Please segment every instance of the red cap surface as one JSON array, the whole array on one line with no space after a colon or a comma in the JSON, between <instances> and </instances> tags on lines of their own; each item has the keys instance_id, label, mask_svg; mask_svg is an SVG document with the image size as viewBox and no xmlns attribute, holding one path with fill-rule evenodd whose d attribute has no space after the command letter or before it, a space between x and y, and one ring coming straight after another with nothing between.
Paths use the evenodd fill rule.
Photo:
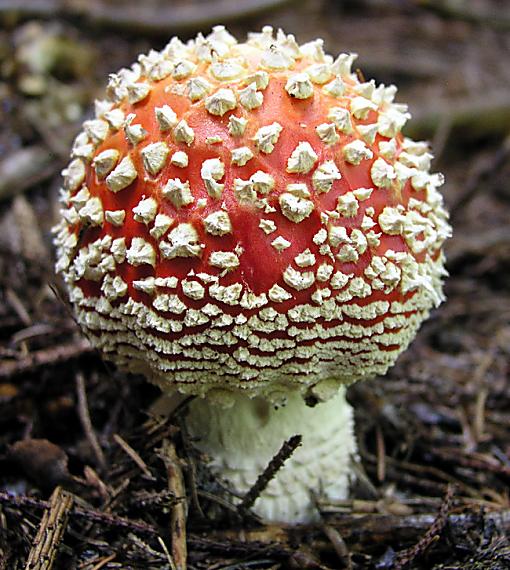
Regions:
<instances>
[{"instance_id":1,"label":"red cap surface","mask_svg":"<svg viewBox=\"0 0 510 570\"><path fill-rule=\"evenodd\" d=\"M78 319L94 344L123 368L145 374L153 381L190 393L239 388L253 394L269 395L289 386L305 391L383 374L410 341L430 309L442 300L443 257L440 249L450 230L438 189L443 177L428 172L431 158L426 145L404 138L400 132L409 115L405 106L393 103L395 88L359 81L350 68L355 55L342 54L335 60L323 52L320 39L301 46L280 31L275 40L269 27L240 44L220 26L205 39L201 36L185 45L174 37L162 52L151 52L131 68L111 77L106 100L96 102L96 118L86 122L73 147L72 161L65 172L62 219L57 229L58 269L64 276Z\"/></svg>"}]
</instances>

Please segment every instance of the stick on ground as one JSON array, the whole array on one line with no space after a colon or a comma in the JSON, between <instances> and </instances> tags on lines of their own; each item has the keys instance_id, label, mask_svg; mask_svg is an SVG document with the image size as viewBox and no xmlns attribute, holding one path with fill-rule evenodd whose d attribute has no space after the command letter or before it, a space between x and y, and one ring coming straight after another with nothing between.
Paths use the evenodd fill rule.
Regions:
<instances>
[{"instance_id":1,"label":"stick on ground","mask_svg":"<svg viewBox=\"0 0 510 570\"><path fill-rule=\"evenodd\" d=\"M187 506L186 493L184 485L184 479L180 465L180 461L177 455L174 444L169 440L164 440L162 450L162 457L166 466L169 490L178 501L172 506L170 526L171 546L171 554L175 568L175 570L186 570L187 566L186 520L187 518Z\"/></svg>"},{"instance_id":2,"label":"stick on ground","mask_svg":"<svg viewBox=\"0 0 510 570\"><path fill-rule=\"evenodd\" d=\"M293 436L283 443L282 447L271 460L263 472L259 476L249 491L248 491L239 505L239 512L243 513L249 510L259 496L287 460L294 453L295 449L301 445L302 440L302 436L298 434Z\"/></svg>"},{"instance_id":3,"label":"stick on ground","mask_svg":"<svg viewBox=\"0 0 510 570\"><path fill-rule=\"evenodd\" d=\"M98 465L103 468L106 462L104 454L98 440L91 421L86 392L85 382L83 374L80 372L76 374L76 386L78 402L78 410L81 423L88 441L94 452Z\"/></svg>"},{"instance_id":4,"label":"stick on ground","mask_svg":"<svg viewBox=\"0 0 510 570\"><path fill-rule=\"evenodd\" d=\"M48 510L46 508L24 570L51 570L55 561L58 552L58 548L62 540L67 526L69 514L73 506L73 499L72 495L62 490L62 487L57 487L53 493L50 500Z\"/></svg>"}]
</instances>

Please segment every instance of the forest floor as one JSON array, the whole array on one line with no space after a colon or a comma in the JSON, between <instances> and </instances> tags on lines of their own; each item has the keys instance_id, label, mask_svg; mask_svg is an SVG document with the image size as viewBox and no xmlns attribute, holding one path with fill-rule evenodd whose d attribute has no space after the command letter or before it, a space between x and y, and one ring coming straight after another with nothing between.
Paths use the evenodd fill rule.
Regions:
<instances>
[{"instance_id":1,"label":"forest floor","mask_svg":"<svg viewBox=\"0 0 510 570\"><path fill-rule=\"evenodd\" d=\"M61 0L0 0L0 355L0 570L39 569L179 568L186 553L189 569L445 569L510 569L510 66L510 5L494 0L322 1L288 2L269 13L242 16L260 2L180 0L154 18L163 0L140 2L94 0L84 3ZM430 140L436 157L434 168L446 174L444 193L455 232L446 249L448 261L447 300L422 327L416 340L387 376L351 387L348 397L356 411L356 434L360 452L357 481L348 502L321 505L321 524L305 527L266 526L235 508L218 493L214 482L201 479L201 459L191 449L178 416L165 423L146 414L159 392L139 377L129 377L104 364L80 333L65 302L54 273L50 228L56 218L56 198L70 143L104 86L106 74L133 62L138 53L162 47L175 31L188 38L219 16L238 37L267 23L294 32L300 42L323 36L329 52L356 51L365 76L401 86L399 100L409 102L414 117L408 133ZM174 461L161 459L163 448L174 454Z\"/></svg>"}]
</instances>

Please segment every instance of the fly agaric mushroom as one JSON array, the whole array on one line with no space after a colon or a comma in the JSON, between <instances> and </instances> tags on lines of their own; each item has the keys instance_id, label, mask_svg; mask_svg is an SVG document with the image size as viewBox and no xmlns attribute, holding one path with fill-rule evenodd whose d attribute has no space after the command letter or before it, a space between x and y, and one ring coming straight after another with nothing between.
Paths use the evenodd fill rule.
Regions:
<instances>
[{"instance_id":1,"label":"fly agaric mushroom","mask_svg":"<svg viewBox=\"0 0 510 570\"><path fill-rule=\"evenodd\" d=\"M199 448L208 454L211 469L239 493L246 492L286 438L300 432L303 443L256 500L255 511L270 521L305 522L316 517L313 496L319 494L331 499L345 498L348 489L350 457L355 453L351 408L345 401L344 386L385 373L413 338L429 311L443 300L444 260L441 247L451 231L438 189L444 177L429 172L431 157L427 144L406 139L400 131L409 117L406 105L394 103L396 88L361 80L351 70L355 54L325 55L321 39L298 46L293 36L266 27L240 44L220 25L209 35L183 43L175 36L162 51L142 55L132 67L110 77L105 100L96 101L96 118L86 121L73 146L71 162L64 172L62 219L56 230L57 269L63 276L79 322L95 346L124 370L141 373L165 391L198 396L190 405L188 423Z\"/></svg>"}]
</instances>

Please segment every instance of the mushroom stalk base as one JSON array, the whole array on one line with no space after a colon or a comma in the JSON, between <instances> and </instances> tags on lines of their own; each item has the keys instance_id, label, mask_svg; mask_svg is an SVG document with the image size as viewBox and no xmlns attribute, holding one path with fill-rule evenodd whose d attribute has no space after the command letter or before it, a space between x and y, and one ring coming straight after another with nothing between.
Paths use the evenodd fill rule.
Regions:
<instances>
[{"instance_id":1,"label":"mushroom stalk base","mask_svg":"<svg viewBox=\"0 0 510 570\"><path fill-rule=\"evenodd\" d=\"M249 398L243 395L234 396L234 404L228 408L198 397L190 404L187 425L198 449L207 455L211 471L238 495L245 495L287 439L297 434L302 435L302 444L284 464L255 502L253 510L267 522L296 523L307 523L318 519L319 515L314 500L316 496L330 500L341 500L346 498L348 493L352 457L357 452L353 432L353 418L352 409L345 399L345 389L341 388L338 394L326 402L308 407L298 393L289 395L286 405L278 407L261 398Z\"/></svg>"}]
</instances>

